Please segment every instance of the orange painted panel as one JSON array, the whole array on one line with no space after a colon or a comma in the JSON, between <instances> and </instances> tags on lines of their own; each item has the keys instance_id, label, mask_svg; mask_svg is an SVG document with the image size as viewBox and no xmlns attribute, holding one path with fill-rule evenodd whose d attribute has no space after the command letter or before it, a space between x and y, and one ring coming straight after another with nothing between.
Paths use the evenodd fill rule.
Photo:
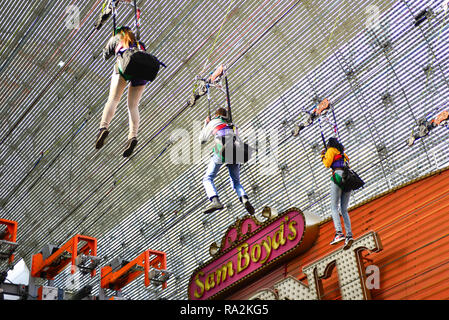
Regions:
<instances>
[{"instance_id":1,"label":"orange painted panel","mask_svg":"<svg viewBox=\"0 0 449 320\"><path fill-rule=\"evenodd\" d=\"M367 252L365 265L373 264L378 266L381 274L380 289L370 291L372 299L399 300L405 299L414 300L449 300L449 170L446 169L379 196L350 210L350 214L353 233L356 238L371 230L375 231L379 234L383 247L383 251L371 254ZM302 267L326 255L337 248L329 244L335 233L332 220L328 219L321 224L318 238L314 246L307 252L286 263L283 268L279 268L263 278L255 281L244 289L232 295L228 299L246 299L260 289L269 287L289 274L304 282ZM331 277L323 281L325 295L323 299L341 299L337 276L335 269Z\"/></svg>"}]
</instances>

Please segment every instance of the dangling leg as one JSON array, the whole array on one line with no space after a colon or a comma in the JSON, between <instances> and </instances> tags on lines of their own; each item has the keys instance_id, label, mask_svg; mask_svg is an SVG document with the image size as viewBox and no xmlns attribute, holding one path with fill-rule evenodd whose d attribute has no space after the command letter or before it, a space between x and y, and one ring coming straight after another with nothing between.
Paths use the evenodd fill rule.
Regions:
<instances>
[{"instance_id":1,"label":"dangling leg","mask_svg":"<svg viewBox=\"0 0 449 320\"><path fill-rule=\"evenodd\" d=\"M353 239L351 224L349 215L348 210L348 206L350 198L351 192L342 192L340 202L341 208L341 212L343 219L345 228L346 236L344 249L348 249L352 245Z\"/></svg>"},{"instance_id":2,"label":"dangling leg","mask_svg":"<svg viewBox=\"0 0 449 320\"><path fill-rule=\"evenodd\" d=\"M107 137L109 133L108 129L109 125L113 118L121 97L126 86L126 80L117 73L113 73L111 79L110 90L108 100L104 108L102 117L100 125L100 130L97 137L96 144L96 149L100 149L104 144Z\"/></svg>"},{"instance_id":3,"label":"dangling leg","mask_svg":"<svg viewBox=\"0 0 449 320\"><path fill-rule=\"evenodd\" d=\"M124 157L129 157L133 153L134 149L137 144L137 135L140 122L139 104L143 93L145 88L145 84L141 84L137 85L133 80L128 90L128 105L129 127L128 142L123 154Z\"/></svg>"},{"instance_id":4,"label":"dangling leg","mask_svg":"<svg viewBox=\"0 0 449 320\"><path fill-rule=\"evenodd\" d=\"M332 242L329 244L333 245L339 242L344 240L344 235L343 235L338 206L341 196L342 191L338 185L331 181L330 196L331 203L330 204L332 217L336 233L334 238Z\"/></svg>"},{"instance_id":5,"label":"dangling leg","mask_svg":"<svg viewBox=\"0 0 449 320\"><path fill-rule=\"evenodd\" d=\"M203 177L203 184L207 195L211 202L212 202L204 211L205 214L211 213L217 210L223 209L223 205L220 203L218 195L216 188L214 184L214 180L218 173L218 172L222 165L222 163L218 160L215 154L211 158L208 167L204 176Z\"/></svg>"},{"instance_id":6,"label":"dangling leg","mask_svg":"<svg viewBox=\"0 0 449 320\"><path fill-rule=\"evenodd\" d=\"M239 199L245 207L249 214L254 215L255 211L254 207L250 203L245 191L240 182L240 164L229 164L227 165L228 169L232 188L235 190Z\"/></svg>"}]
</instances>

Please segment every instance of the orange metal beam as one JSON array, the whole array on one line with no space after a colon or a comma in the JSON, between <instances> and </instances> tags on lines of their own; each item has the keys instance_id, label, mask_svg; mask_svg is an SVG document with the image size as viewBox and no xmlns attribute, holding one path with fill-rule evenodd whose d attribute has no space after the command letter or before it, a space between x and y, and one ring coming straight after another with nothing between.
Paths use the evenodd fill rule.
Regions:
<instances>
[{"instance_id":1,"label":"orange metal beam","mask_svg":"<svg viewBox=\"0 0 449 320\"><path fill-rule=\"evenodd\" d=\"M76 260L78 255L83 254L91 256L96 256L97 252L97 239L91 237L80 235L78 234L71 239L54 253L44 260L42 253L35 254L32 258L32 264L31 273L32 277L39 277L51 280L65 268L71 262L71 273L74 274L76 270ZM81 241L87 242L83 247L79 249L78 246ZM91 277L95 276L96 270L91 270ZM70 257L65 257L62 255L66 252L70 254Z\"/></svg>"},{"instance_id":2,"label":"orange metal beam","mask_svg":"<svg viewBox=\"0 0 449 320\"><path fill-rule=\"evenodd\" d=\"M166 253L160 251L150 250L146 250L136 258L117 271L112 270L111 266L106 266L101 269L101 288L105 289L109 289L117 291L121 289L131 282L143 273L145 277L145 286L149 286L150 284L149 272L151 267L161 270L166 270ZM162 285L163 289L167 288L167 284L165 281ZM136 266L138 270L134 270ZM153 259L152 256L156 256Z\"/></svg>"}]
</instances>

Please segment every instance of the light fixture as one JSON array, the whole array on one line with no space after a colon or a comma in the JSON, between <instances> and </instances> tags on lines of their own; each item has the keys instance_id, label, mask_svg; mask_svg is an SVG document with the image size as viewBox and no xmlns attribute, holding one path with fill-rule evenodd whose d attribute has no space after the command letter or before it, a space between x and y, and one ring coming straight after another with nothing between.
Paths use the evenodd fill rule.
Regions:
<instances>
[{"instance_id":1,"label":"light fixture","mask_svg":"<svg viewBox=\"0 0 449 320\"><path fill-rule=\"evenodd\" d=\"M427 8L423 10L415 17L415 27L419 26L421 24L427 19L431 18L433 14L433 12L431 8Z\"/></svg>"},{"instance_id":2,"label":"light fixture","mask_svg":"<svg viewBox=\"0 0 449 320\"><path fill-rule=\"evenodd\" d=\"M172 272L165 270L159 270L161 269L152 268L148 273L150 281L155 283L155 285L161 285L168 280L173 273L174 272Z\"/></svg>"},{"instance_id":3,"label":"light fixture","mask_svg":"<svg viewBox=\"0 0 449 320\"><path fill-rule=\"evenodd\" d=\"M219 249L219 248L216 242L214 242L210 245L209 250L209 254L213 257L218 253Z\"/></svg>"},{"instance_id":4,"label":"light fixture","mask_svg":"<svg viewBox=\"0 0 449 320\"><path fill-rule=\"evenodd\" d=\"M277 210L268 206L265 206L262 211L262 216L268 219L272 219L275 218L278 214Z\"/></svg>"}]
</instances>

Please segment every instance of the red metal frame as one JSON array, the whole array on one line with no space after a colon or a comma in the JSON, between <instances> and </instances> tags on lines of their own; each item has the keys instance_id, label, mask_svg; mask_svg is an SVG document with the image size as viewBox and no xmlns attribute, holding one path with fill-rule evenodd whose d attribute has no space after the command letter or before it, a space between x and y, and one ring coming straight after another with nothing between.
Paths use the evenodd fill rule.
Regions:
<instances>
[{"instance_id":1,"label":"red metal frame","mask_svg":"<svg viewBox=\"0 0 449 320\"><path fill-rule=\"evenodd\" d=\"M151 267L161 270L166 270L166 253L160 251L150 250L146 250L136 258L117 271L112 270L111 266L106 266L101 269L101 288L105 289L109 289L117 291L124 287L143 273L145 277L145 285L147 288L150 284L149 272ZM132 271L131 269L137 266L144 267L144 271L140 270ZM164 290L167 286L166 280L161 286ZM152 255L156 256L150 260Z\"/></svg>"},{"instance_id":2,"label":"red metal frame","mask_svg":"<svg viewBox=\"0 0 449 320\"><path fill-rule=\"evenodd\" d=\"M75 266L77 257L79 254L83 254L92 256L96 256L97 252L97 239L90 237L77 234L48 258L44 260L42 253L40 253L33 255L32 260L31 276L34 277L44 278L49 280L53 280L55 276L61 272L70 262L72 266L71 273L74 274L76 270ZM70 253L72 257L59 259L66 252ZM78 248L80 241L85 241L86 245L79 249ZM91 277L95 276L96 270L91 270Z\"/></svg>"}]
</instances>

